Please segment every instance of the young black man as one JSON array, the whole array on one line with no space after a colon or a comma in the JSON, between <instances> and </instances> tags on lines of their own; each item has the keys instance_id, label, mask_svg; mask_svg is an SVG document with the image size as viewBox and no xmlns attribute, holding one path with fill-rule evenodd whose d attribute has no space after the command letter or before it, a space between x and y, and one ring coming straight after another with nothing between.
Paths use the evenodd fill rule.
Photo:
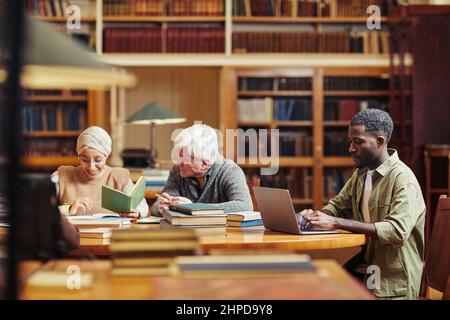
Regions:
<instances>
[{"instance_id":1,"label":"young black man","mask_svg":"<svg viewBox=\"0 0 450 320\"><path fill-rule=\"evenodd\" d=\"M417 299L418 295L423 264L424 246L424 224L426 211L421 189L414 174L399 158L396 150L387 148L393 129L393 123L388 113L377 109L366 109L356 114L352 119L348 130L349 144L349 152L357 169L341 190L321 211L303 210L300 214L306 228L315 227L327 229L341 229L367 235L368 242L363 251L347 265L352 273L359 272L365 279L368 286L376 297L387 299ZM374 280L371 272L379 268L379 282L366 280Z\"/></svg>"}]
</instances>

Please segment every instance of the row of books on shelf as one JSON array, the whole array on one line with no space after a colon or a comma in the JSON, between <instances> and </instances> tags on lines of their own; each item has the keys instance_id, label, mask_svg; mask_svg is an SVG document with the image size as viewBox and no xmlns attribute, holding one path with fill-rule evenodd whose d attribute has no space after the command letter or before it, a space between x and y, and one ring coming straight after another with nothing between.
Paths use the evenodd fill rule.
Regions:
<instances>
[{"instance_id":1,"label":"row of books on shelf","mask_svg":"<svg viewBox=\"0 0 450 320\"><path fill-rule=\"evenodd\" d=\"M278 156L285 157L303 157L312 156L312 143L313 139L310 133L303 131L279 131L278 152ZM237 152L244 152L244 155L251 158L259 157L263 158L272 156L272 152L271 145L265 141L257 140L256 144L245 137L238 137L238 149L243 145L243 150ZM243 163L246 162L244 157L239 163ZM268 139L270 139L269 135Z\"/></svg>"},{"instance_id":2,"label":"row of books on shelf","mask_svg":"<svg viewBox=\"0 0 450 320\"><path fill-rule=\"evenodd\" d=\"M372 90L389 90L389 79L380 78L374 77L324 77L324 90L329 91L338 91L361 90L367 91Z\"/></svg>"},{"instance_id":3,"label":"row of books on shelf","mask_svg":"<svg viewBox=\"0 0 450 320\"><path fill-rule=\"evenodd\" d=\"M27 97L40 96L45 96L66 97L83 97L87 96L87 92L84 90L74 90L66 89L58 90L50 89L52 90L46 89L34 89L24 88L22 91L23 96Z\"/></svg>"},{"instance_id":4,"label":"row of books on shelf","mask_svg":"<svg viewBox=\"0 0 450 320\"><path fill-rule=\"evenodd\" d=\"M22 156L26 157L39 156L77 156L76 151L76 140L72 138L50 139L34 138L36 139L27 139L23 141L22 152Z\"/></svg>"},{"instance_id":5,"label":"row of books on shelf","mask_svg":"<svg viewBox=\"0 0 450 320\"><path fill-rule=\"evenodd\" d=\"M80 8L80 12L82 16L96 16L96 2L88 0L26 0L25 5L27 13L33 15L37 16L54 17L62 17L68 15L67 8L72 5L76 5Z\"/></svg>"},{"instance_id":6,"label":"row of books on shelf","mask_svg":"<svg viewBox=\"0 0 450 320\"><path fill-rule=\"evenodd\" d=\"M26 0L25 4L26 6L27 13L37 16L61 17L66 15L66 9L68 5L68 1L64 0Z\"/></svg>"},{"instance_id":7,"label":"row of books on shelf","mask_svg":"<svg viewBox=\"0 0 450 320\"><path fill-rule=\"evenodd\" d=\"M103 15L106 16L162 16L164 13L164 0L103 0Z\"/></svg>"},{"instance_id":8,"label":"row of books on shelf","mask_svg":"<svg viewBox=\"0 0 450 320\"><path fill-rule=\"evenodd\" d=\"M291 17L367 17L367 6L376 5L381 9L381 15L387 15L387 8L385 1L380 0L258 0L232 0L232 16L268 16ZM224 0L107 0L103 0L103 15L110 16L224 16ZM67 16L66 8L74 4L80 7L82 16L96 16L96 6L95 1L85 0L27 0L25 4L28 13L41 16L58 17Z\"/></svg>"},{"instance_id":9,"label":"row of books on shelf","mask_svg":"<svg viewBox=\"0 0 450 320\"><path fill-rule=\"evenodd\" d=\"M375 108L387 111L388 107L387 100L383 99L340 99L326 98L324 104L324 120L351 120L354 115L358 112L365 109L370 108Z\"/></svg>"},{"instance_id":10,"label":"row of books on shelf","mask_svg":"<svg viewBox=\"0 0 450 320\"><path fill-rule=\"evenodd\" d=\"M305 77L273 77L269 78L263 77L241 77L238 81L238 85L239 91L285 91L289 90L308 91L312 89L312 79ZM329 91L343 91L358 90L362 91L377 90L389 90L389 79L374 77L324 77L324 90Z\"/></svg>"},{"instance_id":11,"label":"row of books on shelf","mask_svg":"<svg viewBox=\"0 0 450 320\"><path fill-rule=\"evenodd\" d=\"M96 45L96 38L94 25L82 24L80 25L80 29L68 29L66 24L52 24L52 29L57 32L65 36L69 36L74 40L90 49L90 50L94 50Z\"/></svg>"},{"instance_id":12,"label":"row of books on shelf","mask_svg":"<svg viewBox=\"0 0 450 320\"><path fill-rule=\"evenodd\" d=\"M223 16L224 12L224 0L151 0L104 0L103 5L103 14L106 16L165 16L163 15L172 16Z\"/></svg>"},{"instance_id":13,"label":"row of books on shelf","mask_svg":"<svg viewBox=\"0 0 450 320\"><path fill-rule=\"evenodd\" d=\"M104 52L162 52L164 36L167 41L166 52L224 52L224 29L220 28L207 26L193 27L168 27L163 37L162 28L158 26L150 27L135 27L125 26L123 27L106 27L104 30Z\"/></svg>"},{"instance_id":14,"label":"row of books on shelf","mask_svg":"<svg viewBox=\"0 0 450 320\"><path fill-rule=\"evenodd\" d=\"M377 5L381 10L381 15L386 15L387 11L386 2L382 0L294 0L233 0L232 7L234 16L266 16L289 17L361 17L367 15L366 9L371 5Z\"/></svg>"},{"instance_id":15,"label":"row of books on shelf","mask_svg":"<svg viewBox=\"0 0 450 320\"><path fill-rule=\"evenodd\" d=\"M255 31L241 31L232 33L233 49L235 53L252 52L338 52L370 53L375 54L389 52L388 43L388 33L384 31L357 31L319 32ZM166 44L166 52L224 52L225 47L224 28L210 25L204 26L194 26L168 27L165 32L160 26L113 26L104 28L104 52L162 52L164 40ZM82 41L91 45L93 35L85 34L72 34ZM306 89L310 91L310 86Z\"/></svg>"},{"instance_id":16,"label":"row of books on shelf","mask_svg":"<svg viewBox=\"0 0 450 320\"><path fill-rule=\"evenodd\" d=\"M238 99L238 122L257 122L268 123L274 120L279 121L307 121L312 120L312 114L311 99L307 98L285 99L274 99L270 97L265 98L251 99Z\"/></svg>"},{"instance_id":17,"label":"row of books on shelf","mask_svg":"<svg viewBox=\"0 0 450 320\"><path fill-rule=\"evenodd\" d=\"M252 91L256 90L267 91L288 91L292 90L299 91L308 91L312 89L312 79L305 77L283 77L263 78L241 77L238 81L238 87L240 91Z\"/></svg>"},{"instance_id":18,"label":"row of books on shelf","mask_svg":"<svg viewBox=\"0 0 450 320\"><path fill-rule=\"evenodd\" d=\"M309 133L305 132L279 132L279 155L282 156L294 157L299 156L312 156L312 137Z\"/></svg>"},{"instance_id":19,"label":"row of books on shelf","mask_svg":"<svg viewBox=\"0 0 450 320\"><path fill-rule=\"evenodd\" d=\"M341 190L345 184L351 177L353 173L353 169L326 169L324 175L324 199L330 199L337 195Z\"/></svg>"},{"instance_id":20,"label":"row of books on shelf","mask_svg":"<svg viewBox=\"0 0 450 320\"><path fill-rule=\"evenodd\" d=\"M312 196L312 172L310 168L280 168L277 175L260 175L260 185L263 187L267 187L285 189L289 190L292 198L303 199L310 199ZM245 169L246 176L250 177L254 175L254 169Z\"/></svg>"},{"instance_id":21,"label":"row of books on shelf","mask_svg":"<svg viewBox=\"0 0 450 320\"><path fill-rule=\"evenodd\" d=\"M385 54L389 53L389 47L388 32L384 31L326 31L322 32L308 31L239 31L232 34L233 51L237 53L264 52L313 52L325 53L329 52L346 53Z\"/></svg>"},{"instance_id":22,"label":"row of books on shelf","mask_svg":"<svg viewBox=\"0 0 450 320\"><path fill-rule=\"evenodd\" d=\"M307 98L298 98L296 99L276 99L275 102L274 115L276 120L281 121L293 121L312 120L312 112L311 99Z\"/></svg>"},{"instance_id":23,"label":"row of books on shelf","mask_svg":"<svg viewBox=\"0 0 450 320\"><path fill-rule=\"evenodd\" d=\"M328 130L324 132L324 156L348 156L348 135L346 127L345 130Z\"/></svg>"},{"instance_id":24,"label":"row of books on shelf","mask_svg":"<svg viewBox=\"0 0 450 320\"><path fill-rule=\"evenodd\" d=\"M162 52L162 31L161 27L152 26L146 27L105 27L103 35L104 39L104 46L103 51L107 53L110 52Z\"/></svg>"},{"instance_id":25,"label":"row of books on shelf","mask_svg":"<svg viewBox=\"0 0 450 320\"><path fill-rule=\"evenodd\" d=\"M42 107L34 105L26 105L21 109L22 117L22 129L24 132L45 131L78 131L86 128L87 121L85 108L81 108L71 103L70 105L58 106L48 106ZM57 121L60 117L61 122Z\"/></svg>"}]
</instances>

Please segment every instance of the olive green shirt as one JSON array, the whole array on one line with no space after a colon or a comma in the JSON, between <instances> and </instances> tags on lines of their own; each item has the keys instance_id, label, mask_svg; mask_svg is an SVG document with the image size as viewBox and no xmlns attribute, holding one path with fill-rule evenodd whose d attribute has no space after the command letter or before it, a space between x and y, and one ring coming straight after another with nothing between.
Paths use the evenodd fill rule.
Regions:
<instances>
[{"instance_id":1,"label":"olive green shirt","mask_svg":"<svg viewBox=\"0 0 450 320\"><path fill-rule=\"evenodd\" d=\"M417 299L419 292L423 263L424 251L424 227L426 210L420 186L413 172L398 157L397 151L393 149L388 149L390 157L375 170L372 179L372 190L369 200L369 207L371 222L375 225L378 241L368 237L368 242L363 255L365 264L379 266L381 273L379 288L370 288L377 297L384 298L403 297L407 299ZM337 196L330 200L328 204L323 208L324 212L335 216L364 222L360 204L362 197L366 175L368 168L362 168L356 170ZM372 273L368 273L366 277L370 276L371 283L374 283Z\"/></svg>"}]
</instances>

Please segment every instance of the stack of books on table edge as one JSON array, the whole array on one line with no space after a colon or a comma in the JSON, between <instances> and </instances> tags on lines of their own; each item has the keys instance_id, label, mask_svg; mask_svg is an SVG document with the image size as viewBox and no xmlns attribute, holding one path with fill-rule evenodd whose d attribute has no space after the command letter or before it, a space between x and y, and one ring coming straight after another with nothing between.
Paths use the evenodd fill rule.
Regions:
<instances>
[{"instance_id":1,"label":"stack of books on table edge","mask_svg":"<svg viewBox=\"0 0 450 320\"><path fill-rule=\"evenodd\" d=\"M259 211L245 211L245 212L241 212L229 213L227 216L227 226L234 227L246 227L259 226L263 225L263 222Z\"/></svg>"},{"instance_id":2,"label":"stack of books on table edge","mask_svg":"<svg viewBox=\"0 0 450 320\"><path fill-rule=\"evenodd\" d=\"M173 225L168 222L169 221L163 220L160 223L160 229L163 230L168 230L187 229L191 230L199 237L222 236L226 236L226 226L224 225L205 225L201 226L181 225Z\"/></svg>"},{"instance_id":3,"label":"stack of books on table edge","mask_svg":"<svg viewBox=\"0 0 450 320\"><path fill-rule=\"evenodd\" d=\"M167 275L169 271L169 266L173 261L175 257L181 255L185 256L197 254L200 249L198 239L192 230L172 230L130 229L126 230L120 229L113 230L110 247L113 268L112 273L113 276L142 276Z\"/></svg>"},{"instance_id":4,"label":"stack of books on table edge","mask_svg":"<svg viewBox=\"0 0 450 320\"><path fill-rule=\"evenodd\" d=\"M108 239L111 237L112 233L112 229L110 228L81 228L80 230L79 228L80 238L97 239Z\"/></svg>"},{"instance_id":5,"label":"stack of books on table edge","mask_svg":"<svg viewBox=\"0 0 450 320\"><path fill-rule=\"evenodd\" d=\"M250 255L219 255L197 256L181 256L176 258L172 267L172 273L176 275L190 277L231 276L229 275L242 276L258 276L277 273L289 274L307 271L315 271L316 268L308 255L290 253L292 254L268 254L262 255L258 254Z\"/></svg>"}]
</instances>

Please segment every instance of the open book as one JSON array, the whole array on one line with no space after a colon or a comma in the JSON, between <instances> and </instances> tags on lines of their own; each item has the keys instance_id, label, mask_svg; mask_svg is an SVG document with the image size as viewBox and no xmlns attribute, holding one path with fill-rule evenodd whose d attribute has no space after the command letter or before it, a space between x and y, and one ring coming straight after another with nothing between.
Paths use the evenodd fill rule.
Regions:
<instances>
[{"instance_id":1,"label":"open book","mask_svg":"<svg viewBox=\"0 0 450 320\"><path fill-rule=\"evenodd\" d=\"M112 219L121 218L119 214L111 213L102 214L104 213L98 213L96 214L88 215L84 215L68 216L68 219L71 220L88 220L107 219Z\"/></svg>"},{"instance_id":2,"label":"open book","mask_svg":"<svg viewBox=\"0 0 450 320\"><path fill-rule=\"evenodd\" d=\"M102 207L111 211L121 213L127 213L136 208L139 204L144 198L145 188L145 179L141 176L138 180L129 194L123 192L107 186L102 186Z\"/></svg>"},{"instance_id":3,"label":"open book","mask_svg":"<svg viewBox=\"0 0 450 320\"><path fill-rule=\"evenodd\" d=\"M120 214L102 214L97 214L90 215L72 216L67 217L70 223L77 226L79 229L84 228L121 228L131 224L131 218L123 218L118 215Z\"/></svg>"}]
</instances>

